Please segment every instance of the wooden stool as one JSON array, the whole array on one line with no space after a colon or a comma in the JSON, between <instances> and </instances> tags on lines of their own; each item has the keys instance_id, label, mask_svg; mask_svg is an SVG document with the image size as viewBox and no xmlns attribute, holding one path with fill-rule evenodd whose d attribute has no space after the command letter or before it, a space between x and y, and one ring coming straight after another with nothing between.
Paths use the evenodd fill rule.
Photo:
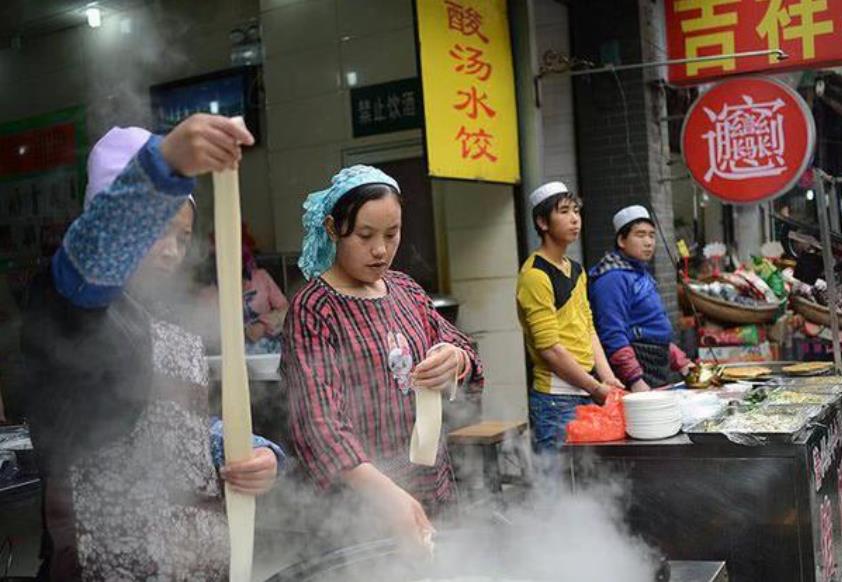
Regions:
<instances>
[{"instance_id":1,"label":"wooden stool","mask_svg":"<svg viewBox=\"0 0 842 582\"><path fill-rule=\"evenodd\" d=\"M454 446L476 446L481 447L483 463L483 472L485 485L491 492L498 493L502 491L502 483L499 466L499 445L509 438L517 437L527 428L527 421L485 421L461 428L448 433L448 444Z\"/></svg>"}]
</instances>

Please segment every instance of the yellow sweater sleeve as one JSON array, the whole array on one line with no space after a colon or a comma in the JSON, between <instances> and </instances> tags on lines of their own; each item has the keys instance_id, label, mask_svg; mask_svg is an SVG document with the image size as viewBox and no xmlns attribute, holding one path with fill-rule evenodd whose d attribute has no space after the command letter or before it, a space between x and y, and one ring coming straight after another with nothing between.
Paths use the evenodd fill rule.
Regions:
<instances>
[{"instance_id":1,"label":"yellow sweater sleeve","mask_svg":"<svg viewBox=\"0 0 842 582\"><path fill-rule=\"evenodd\" d=\"M522 312L524 321L534 342L534 347L538 350L545 350L560 342L560 331L554 301L554 293L550 279L546 274L536 269L529 269L522 273L518 284L517 295L518 305Z\"/></svg>"},{"instance_id":2,"label":"yellow sweater sleeve","mask_svg":"<svg viewBox=\"0 0 842 582\"><path fill-rule=\"evenodd\" d=\"M593 316L588 297L587 292L588 287L587 282L587 276L583 271L580 283L582 286L582 309L587 320L588 330L592 336L596 334L595 328L593 320Z\"/></svg>"}]
</instances>

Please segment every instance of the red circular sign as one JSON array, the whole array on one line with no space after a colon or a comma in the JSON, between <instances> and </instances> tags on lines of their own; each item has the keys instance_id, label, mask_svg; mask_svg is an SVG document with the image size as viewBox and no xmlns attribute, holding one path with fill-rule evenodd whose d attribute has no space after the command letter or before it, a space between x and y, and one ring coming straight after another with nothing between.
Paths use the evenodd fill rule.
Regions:
<instances>
[{"instance_id":1,"label":"red circular sign","mask_svg":"<svg viewBox=\"0 0 842 582\"><path fill-rule=\"evenodd\" d=\"M774 80L758 77L748 77L721 82L699 97L688 111L682 130L682 149L686 164L694 180L707 192L729 203L754 203L785 193L794 185L807 168L812 158L815 142L815 124L807 104L794 90Z\"/></svg>"}]
</instances>

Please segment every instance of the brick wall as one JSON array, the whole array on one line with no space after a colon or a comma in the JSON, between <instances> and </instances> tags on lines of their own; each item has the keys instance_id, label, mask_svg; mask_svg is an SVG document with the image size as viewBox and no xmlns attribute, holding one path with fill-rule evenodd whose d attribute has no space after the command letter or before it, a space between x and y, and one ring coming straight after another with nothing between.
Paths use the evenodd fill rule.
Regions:
<instances>
[{"instance_id":1,"label":"brick wall","mask_svg":"<svg viewBox=\"0 0 842 582\"><path fill-rule=\"evenodd\" d=\"M618 209L631 204L643 204L656 212L669 244L674 244L671 184L662 180L667 176L668 145L665 125L659 119L665 115L665 101L657 80L660 72L656 69L646 69L574 77L574 93L579 185L585 203L583 240L585 265L592 265L615 243L611 218ZM570 3L571 51L574 56L596 62L635 63L663 58L659 3L633 0L593 0L587 3ZM676 309L674 272L659 236L655 270L668 311L674 316Z\"/></svg>"}]
</instances>

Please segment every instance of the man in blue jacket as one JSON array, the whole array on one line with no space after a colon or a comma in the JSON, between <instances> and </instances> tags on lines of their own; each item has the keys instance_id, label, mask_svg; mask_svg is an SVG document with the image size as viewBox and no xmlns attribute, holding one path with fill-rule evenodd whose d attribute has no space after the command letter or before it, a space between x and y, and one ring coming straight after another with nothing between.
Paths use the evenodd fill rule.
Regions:
<instances>
[{"instance_id":1,"label":"man in blue jacket","mask_svg":"<svg viewBox=\"0 0 842 582\"><path fill-rule=\"evenodd\" d=\"M685 377L693 365L683 352L672 342L672 327L659 294L656 281L650 273L648 264L655 255L655 228L649 212L643 206L629 206L616 213L613 219L613 225L616 233L615 250L610 252L589 272L590 298L596 329L615 375L633 391L643 391L666 385L677 379L676 372Z\"/></svg>"}]
</instances>

